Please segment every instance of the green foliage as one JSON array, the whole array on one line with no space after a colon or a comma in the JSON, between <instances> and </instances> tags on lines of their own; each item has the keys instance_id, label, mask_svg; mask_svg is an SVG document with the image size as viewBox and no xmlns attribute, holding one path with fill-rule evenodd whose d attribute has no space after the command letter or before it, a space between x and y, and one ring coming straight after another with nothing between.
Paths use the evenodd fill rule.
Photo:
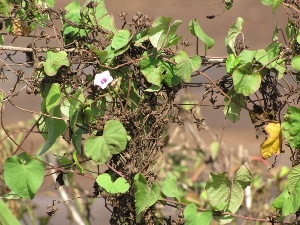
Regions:
<instances>
[{"instance_id":1,"label":"green foliage","mask_svg":"<svg viewBox=\"0 0 300 225\"><path fill-rule=\"evenodd\" d=\"M1 224L6 225L10 224L11 225L21 225L21 224L12 213L5 203L1 198L0 201L0 220Z\"/></svg>"},{"instance_id":2,"label":"green foliage","mask_svg":"<svg viewBox=\"0 0 300 225\"><path fill-rule=\"evenodd\" d=\"M60 85L58 83L53 83L46 97L45 101L46 105L46 109L49 114L51 110L58 105L59 105L62 98L62 94L61 92Z\"/></svg>"},{"instance_id":3,"label":"green foliage","mask_svg":"<svg viewBox=\"0 0 300 225\"><path fill-rule=\"evenodd\" d=\"M149 187L149 186L145 178L142 174L138 173L139 174L136 174L134 178L135 198L135 210L138 215L153 205L160 199L160 195L161 191L160 187L156 182L152 183L152 187Z\"/></svg>"},{"instance_id":4,"label":"green foliage","mask_svg":"<svg viewBox=\"0 0 300 225\"><path fill-rule=\"evenodd\" d=\"M240 17L238 17L236 22L231 26L228 32L228 34L226 38L225 39L225 45L227 49L228 54L232 54L236 55L235 47L234 47L237 36L241 33L243 21L245 21Z\"/></svg>"},{"instance_id":5,"label":"green foliage","mask_svg":"<svg viewBox=\"0 0 300 225\"><path fill-rule=\"evenodd\" d=\"M234 178L230 180L225 173L218 174L210 173L209 179L205 187L207 194L208 199L211 204L216 210L223 211L228 211L234 213L238 210L243 200L244 194L243 190L250 185L251 181L251 174L249 170L246 166L241 166L237 172Z\"/></svg>"},{"instance_id":6,"label":"green foliage","mask_svg":"<svg viewBox=\"0 0 300 225\"><path fill-rule=\"evenodd\" d=\"M33 199L35 195L42 183L44 178L45 164L37 160L37 159L41 160L42 159L39 157L36 158L38 159L32 158L25 153L21 153L21 154L9 157L5 160L4 167L4 177L6 185L13 191L20 196L24 198Z\"/></svg>"},{"instance_id":7,"label":"green foliage","mask_svg":"<svg viewBox=\"0 0 300 225\"><path fill-rule=\"evenodd\" d=\"M194 19L189 22L189 29L192 34L193 35L200 39L200 40L204 42L205 46L205 54L206 54L208 49L212 48L214 44L214 40L206 35L203 31L199 24L198 19Z\"/></svg>"},{"instance_id":8,"label":"green foliage","mask_svg":"<svg viewBox=\"0 0 300 225\"><path fill-rule=\"evenodd\" d=\"M285 115L283 123L281 125L282 133L285 139L289 144L292 147L298 149L300 149L300 136L298 135L300 131L300 109L296 107L292 106L289 106Z\"/></svg>"},{"instance_id":9,"label":"green foliage","mask_svg":"<svg viewBox=\"0 0 300 225\"><path fill-rule=\"evenodd\" d=\"M293 69L297 72L300 72L300 55L296 55L296 57L295 55L291 61L291 65Z\"/></svg>"},{"instance_id":10,"label":"green foliage","mask_svg":"<svg viewBox=\"0 0 300 225\"><path fill-rule=\"evenodd\" d=\"M234 89L231 89L228 93L227 95L231 98L225 97L224 102L224 109L223 111L227 118L229 118L232 122L236 123L235 122L239 121L240 117L240 112L244 105L245 105L245 101L246 99L244 95L243 94L239 94L234 91Z\"/></svg>"},{"instance_id":11,"label":"green foliage","mask_svg":"<svg viewBox=\"0 0 300 225\"><path fill-rule=\"evenodd\" d=\"M43 65L45 73L49 76L55 76L58 70L61 66L68 66L70 65L69 61L67 57L67 53L63 51L56 52L52 51L47 51L46 56L46 61L41 63L41 65Z\"/></svg>"},{"instance_id":12,"label":"green foliage","mask_svg":"<svg viewBox=\"0 0 300 225\"><path fill-rule=\"evenodd\" d=\"M261 83L261 74L255 72L250 69L244 69L240 68L242 69L237 69L232 73L234 88L235 92L239 94L243 94L244 96L248 96L255 93L259 88Z\"/></svg>"},{"instance_id":13,"label":"green foliage","mask_svg":"<svg viewBox=\"0 0 300 225\"><path fill-rule=\"evenodd\" d=\"M186 225L192 225L199 224L208 225L211 223L212 217L212 211L206 211L198 213L197 212L197 208L195 204L190 204L185 208L184 213L184 220Z\"/></svg>"},{"instance_id":14,"label":"green foliage","mask_svg":"<svg viewBox=\"0 0 300 225\"><path fill-rule=\"evenodd\" d=\"M178 199L176 200L180 201L180 194L177 185L177 177L171 173L169 171L166 176L162 182L161 185L162 193L168 197L172 197Z\"/></svg>"},{"instance_id":15,"label":"green foliage","mask_svg":"<svg viewBox=\"0 0 300 225\"><path fill-rule=\"evenodd\" d=\"M112 39L111 45L114 50L119 50L126 46L129 42L131 38L130 32L127 30L120 30L116 32Z\"/></svg>"},{"instance_id":16,"label":"green foliage","mask_svg":"<svg viewBox=\"0 0 300 225\"><path fill-rule=\"evenodd\" d=\"M100 187L103 187L108 193L115 194L120 193L124 193L128 190L130 186L129 184L124 178L120 177L118 178L113 182L111 177L109 174L105 173L101 174L96 178L96 181Z\"/></svg>"},{"instance_id":17,"label":"green foliage","mask_svg":"<svg viewBox=\"0 0 300 225\"><path fill-rule=\"evenodd\" d=\"M118 121L114 120L111 120L106 123L104 127L102 136L92 136L88 137L86 141L84 146L86 150L85 152L86 156L90 157L96 162L100 164L106 163L111 155L112 154L118 154L124 150L125 150L127 143L127 134L125 129L122 124Z\"/></svg>"}]
</instances>

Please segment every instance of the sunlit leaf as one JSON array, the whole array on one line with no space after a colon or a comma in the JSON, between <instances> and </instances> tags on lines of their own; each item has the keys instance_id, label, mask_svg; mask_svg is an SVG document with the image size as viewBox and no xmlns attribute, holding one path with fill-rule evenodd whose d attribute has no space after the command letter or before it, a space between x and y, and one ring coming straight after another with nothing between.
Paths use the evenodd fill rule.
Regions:
<instances>
[{"instance_id":1,"label":"sunlit leaf","mask_svg":"<svg viewBox=\"0 0 300 225\"><path fill-rule=\"evenodd\" d=\"M168 197L173 197L180 201L180 196L178 188L177 179L177 177L171 173L169 171L166 176L162 182L161 184L162 192L162 193Z\"/></svg>"},{"instance_id":2,"label":"sunlit leaf","mask_svg":"<svg viewBox=\"0 0 300 225\"><path fill-rule=\"evenodd\" d=\"M280 123L278 122L269 122L264 128L266 132L268 135L267 139L260 145L261 154L264 159L266 159L273 155L279 154L281 149L281 132Z\"/></svg>"},{"instance_id":3,"label":"sunlit leaf","mask_svg":"<svg viewBox=\"0 0 300 225\"><path fill-rule=\"evenodd\" d=\"M300 178L300 165L296 165L298 166L294 166L290 171L288 175L288 189L289 193L292 193L295 189L296 184Z\"/></svg>"},{"instance_id":4,"label":"sunlit leaf","mask_svg":"<svg viewBox=\"0 0 300 225\"><path fill-rule=\"evenodd\" d=\"M40 187L43 181L44 177L45 168L45 164L37 160L30 157L25 153L20 153L22 154L12 156L6 159L4 165L4 176L5 184L13 191L21 197L29 199L33 199L36 193ZM38 157L40 160L42 159Z\"/></svg>"},{"instance_id":5,"label":"sunlit leaf","mask_svg":"<svg viewBox=\"0 0 300 225\"><path fill-rule=\"evenodd\" d=\"M185 225L194 225L199 224L204 225L208 225L211 223L212 217L212 211L197 212L197 208L195 204L193 203L194 204L189 204L184 210L184 219Z\"/></svg>"},{"instance_id":6,"label":"sunlit leaf","mask_svg":"<svg viewBox=\"0 0 300 225\"><path fill-rule=\"evenodd\" d=\"M228 58L227 56L226 65L226 70L228 73L232 73L232 70L239 64L240 60L240 58L239 57L235 57L235 55L233 54L229 54Z\"/></svg>"},{"instance_id":7,"label":"sunlit leaf","mask_svg":"<svg viewBox=\"0 0 300 225\"><path fill-rule=\"evenodd\" d=\"M233 88L226 94L231 98L229 100L228 97L225 97L224 100L224 111L223 109L224 115L233 122L235 123L235 122L239 121L240 117L240 113L241 109L245 106L245 101L246 99L244 95L236 93Z\"/></svg>"},{"instance_id":8,"label":"sunlit leaf","mask_svg":"<svg viewBox=\"0 0 300 225\"><path fill-rule=\"evenodd\" d=\"M112 181L111 176L107 173L102 173L104 174L100 174L96 179L96 181L100 187L104 188L108 193L115 194L120 193L124 193L128 190L130 186L128 182L122 177L117 178L114 182Z\"/></svg>"},{"instance_id":9,"label":"sunlit leaf","mask_svg":"<svg viewBox=\"0 0 300 225\"><path fill-rule=\"evenodd\" d=\"M43 64L45 73L49 76L53 76L56 75L57 72L60 67L64 65L65 66L69 66L70 64L70 63L67 57L67 53L64 51L55 52L50 50L46 52L46 61L41 63L42 66Z\"/></svg>"},{"instance_id":10,"label":"sunlit leaf","mask_svg":"<svg viewBox=\"0 0 300 225\"><path fill-rule=\"evenodd\" d=\"M245 96L248 96L255 93L259 88L261 83L261 74L252 72L247 70L241 69L235 69L232 75L234 87L234 89L237 93L242 94Z\"/></svg>"},{"instance_id":11,"label":"sunlit leaf","mask_svg":"<svg viewBox=\"0 0 300 225\"><path fill-rule=\"evenodd\" d=\"M300 72L300 55L297 55L293 57L291 61L291 65L294 70L298 72Z\"/></svg>"},{"instance_id":12,"label":"sunlit leaf","mask_svg":"<svg viewBox=\"0 0 300 225\"><path fill-rule=\"evenodd\" d=\"M113 37L112 42L111 41L112 48L115 48L113 49L118 50L122 48L128 44L131 38L130 32L127 30L121 30L117 31Z\"/></svg>"},{"instance_id":13,"label":"sunlit leaf","mask_svg":"<svg viewBox=\"0 0 300 225\"><path fill-rule=\"evenodd\" d=\"M46 97L46 109L50 114L50 110L56 106L59 105L62 97L61 89L60 88L60 84L56 83L53 83Z\"/></svg>"},{"instance_id":14,"label":"sunlit leaf","mask_svg":"<svg viewBox=\"0 0 300 225\"><path fill-rule=\"evenodd\" d=\"M206 35L200 26L198 19L192 19L189 23L189 29L192 35L196 36L197 37L202 41L204 42L205 46L205 52L206 54L207 50L214 46L214 40Z\"/></svg>"},{"instance_id":15,"label":"sunlit leaf","mask_svg":"<svg viewBox=\"0 0 300 225\"><path fill-rule=\"evenodd\" d=\"M136 214L139 214L157 202L157 201L160 197L161 190L159 185L155 183L152 183L152 187L149 187L148 183L144 177L141 173L137 173L134 178L135 198Z\"/></svg>"},{"instance_id":16,"label":"sunlit leaf","mask_svg":"<svg viewBox=\"0 0 300 225\"><path fill-rule=\"evenodd\" d=\"M300 149L300 109L294 106L289 106L287 109L287 111L284 117L284 121L281 125L281 130L284 137L291 147L298 149Z\"/></svg>"},{"instance_id":17,"label":"sunlit leaf","mask_svg":"<svg viewBox=\"0 0 300 225\"><path fill-rule=\"evenodd\" d=\"M240 63L243 64L252 63L252 61L253 61L256 54L256 51L250 50L244 49L246 50L244 50L239 54L238 58L240 59Z\"/></svg>"},{"instance_id":18,"label":"sunlit leaf","mask_svg":"<svg viewBox=\"0 0 300 225\"><path fill-rule=\"evenodd\" d=\"M232 52L235 56L236 54L235 49L234 44L235 46L235 41L237 37L241 32L242 28L243 20L241 17L238 17L236 22L231 26L228 32L228 34L226 38L225 39L225 43L227 50L227 51L230 55Z\"/></svg>"}]
</instances>

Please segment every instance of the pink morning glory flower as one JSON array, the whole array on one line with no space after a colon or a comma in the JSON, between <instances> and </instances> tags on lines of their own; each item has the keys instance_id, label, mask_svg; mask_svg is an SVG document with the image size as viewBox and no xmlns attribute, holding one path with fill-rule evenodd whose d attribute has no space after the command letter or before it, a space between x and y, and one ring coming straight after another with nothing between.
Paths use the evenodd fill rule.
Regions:
<instances>
[{"instance_id":1,"label":"pink morning glory flower","mask_svg":"<svg viewBox=\"0 0 300 225\"><path fill-rule=\"evenodd\" d=\"M104 71L104 72L97 74L96 75L94 81L94 85L99 86L100 86L101 89L105 89L109 83L111 83L113 80L112 76L111 76L109 71Z\"/></svg>"}]
</instances>

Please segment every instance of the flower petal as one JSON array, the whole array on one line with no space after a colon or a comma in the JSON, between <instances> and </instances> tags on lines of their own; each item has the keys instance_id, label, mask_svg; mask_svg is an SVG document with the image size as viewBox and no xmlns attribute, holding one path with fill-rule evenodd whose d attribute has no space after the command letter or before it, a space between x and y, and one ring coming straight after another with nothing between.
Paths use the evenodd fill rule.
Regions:
<instances>
[{"instance_id":1,"label":"flower petal","mask_svg":"<svg viewBox=\"0 0 300 225\"><path fill-rule=\"evenodd\" d=\"M99 74L96 74L94 81L94 85L99 86L100 86L101 89L105 89L109 83L111 83L113 80L112 76L111 76L109 71L105 71Z\"/></svg>"}]
</instances>

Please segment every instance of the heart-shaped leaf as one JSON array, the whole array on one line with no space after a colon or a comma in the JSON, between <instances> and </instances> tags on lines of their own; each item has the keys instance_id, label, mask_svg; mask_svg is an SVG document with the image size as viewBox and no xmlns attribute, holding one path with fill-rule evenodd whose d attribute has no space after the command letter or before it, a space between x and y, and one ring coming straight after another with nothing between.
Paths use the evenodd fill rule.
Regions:
<instances>
[{"instance_id":1,"label":"heart-shaped leaf","mask_svg":"<svg viewBox=\"0 0 300 225\"><path fill-rule=\"evenodd\" d=\"M23 153L7 158L4 164L4 176L5 184L13 191L18 195L25 198L29 199L33 199L33 198L40 187L42 183L44 178L45 164L35 159L30 158L26 153Z\"/></svg>"},{"instance_id":2,"label":"heart-shaped leaf","mask_svg":"<svg viewBox=\"0 0 300 225\"><path fill-rule=\"evenodd\" d=\"M102 187L109 193L113 194L120 193L124 193L128 190L130 186L129 184L124 178L120 177L118 178L113 182L110 175L106 173L102 173L104 174L100 174L97 178L96 181L100 187Z\"/></svg>"},{"instance_id":3,"label":"heart-shaped leaf","mask_svg":"<svg viewBox=\"0 0 300 225\"><path fill-rule=\"evenodd\" d=\"M249 71L242 69L237 69L233 72L232 77L233 77L234 89L237 93L242 94L245 96L248 96L254 93L259 89L261 82L261 75L258 73L249 73Z\"/></svg>"},{"instance_id":4,"label":"heart-shaped leaf","mask_svg":"<svg viewBox=\"0 0 300 225\"><path fill-rule=\"evenodd\" d=\"M199 224L204 225L208 225L211 223L212 217L212 211L206 211L198 213L196 205L193 203L194 204L190 204L185 208L184 213L184 219L185 225L194 225Z\"/></svg>"}]
</instances>

